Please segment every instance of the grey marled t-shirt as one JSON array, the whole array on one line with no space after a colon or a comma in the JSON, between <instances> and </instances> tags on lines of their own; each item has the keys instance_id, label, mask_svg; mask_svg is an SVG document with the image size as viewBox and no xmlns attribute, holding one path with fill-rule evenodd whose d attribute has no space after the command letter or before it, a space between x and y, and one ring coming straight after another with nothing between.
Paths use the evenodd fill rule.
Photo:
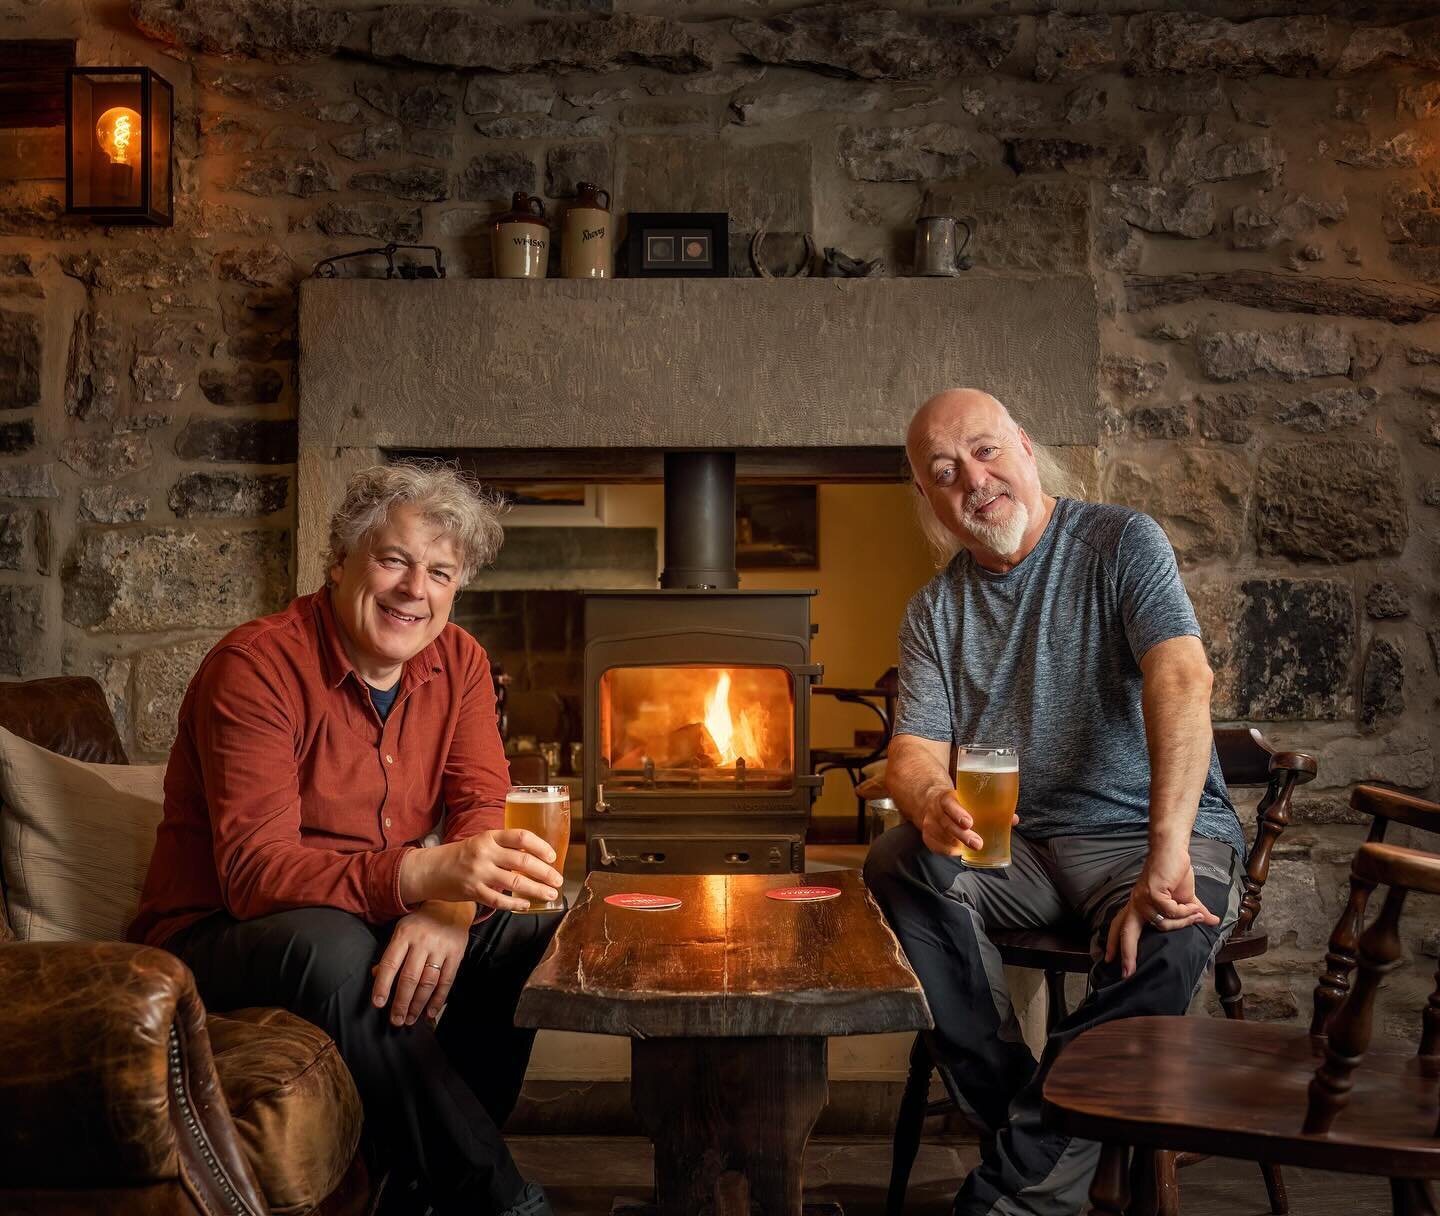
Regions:
<instances>
[{"instance_id":1,"label":"grey marled t-shirt","mask_svg":"<svg viewBox=\"0 0 1440 1216\"><path fill-rule=\"evenodd\" d=\"M1036 548L1014 569L1001 575L983 569L964 550L910 600L900 634L900 685L895 732L946 742L1016 746L1020 756L1020 833L1033 838L1144 828L1148 822L1150 772L1141 703L1140 658L1158 642L1200 632L1167 538L1155 520L1133 509L1061 498ZM1199 805L1194 832L1244 851L1244 840L1212 746L1210 767Z\"/></svg>"}]
</instances>

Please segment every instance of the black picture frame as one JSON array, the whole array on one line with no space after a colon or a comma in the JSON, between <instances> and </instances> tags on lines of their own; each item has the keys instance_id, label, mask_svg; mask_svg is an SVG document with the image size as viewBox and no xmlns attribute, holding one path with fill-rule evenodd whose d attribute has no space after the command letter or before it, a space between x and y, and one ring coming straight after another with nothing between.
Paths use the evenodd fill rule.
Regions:
<instances>
[{"instance_id":1,"label":"black picture frame","mask_svg":"<svg viewBox=\"0 0 1440 1216\"><path fill-rule=\"evenodd\" d=\"M630 212L627 216L627 231L625 245L625 266L628 277L729 277L729 235L728 212Z\"/></svg>"},{"instance_id":2,"label":"black picture frame","mask_svg":"<svg viewBox=\"0 0 1440 1216\"><path fill-rule=\"evenodd\" d=\"M819 569L818 523L818 493L815 485L741 483L736 486L736 548L737 570L778 569Z\"/></svg>"}]
</instances>

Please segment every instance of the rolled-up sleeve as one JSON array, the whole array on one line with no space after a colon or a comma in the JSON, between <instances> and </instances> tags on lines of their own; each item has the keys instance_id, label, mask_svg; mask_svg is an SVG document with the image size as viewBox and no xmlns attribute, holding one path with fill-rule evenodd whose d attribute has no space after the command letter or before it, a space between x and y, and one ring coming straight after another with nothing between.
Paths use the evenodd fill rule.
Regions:
<instances>
[{"instance_id":1,"label":"rolled-up sleeve","mask_svg":"<svg viewBox=\"0 0 1440 1216\"><path fill-rule=\"evenodd\" d=\"M284 683L261 656L239 647L222 647L209 656L195 679L193 731L212 831L214 864L227 911L241 921L302 906L327 906L350 912L373 924L391 921L409 911L399 895L399 869L409 846L345 852L302 842L300 774L298 762L300 709L289 701Z\"/></svg>"}]
</instances>

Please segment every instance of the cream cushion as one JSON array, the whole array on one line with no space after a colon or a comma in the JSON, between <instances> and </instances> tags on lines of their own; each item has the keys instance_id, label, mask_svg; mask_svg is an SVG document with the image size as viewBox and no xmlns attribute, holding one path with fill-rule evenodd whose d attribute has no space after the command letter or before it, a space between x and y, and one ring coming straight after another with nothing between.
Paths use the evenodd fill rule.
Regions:
<instances>
[{"instance_id":1,"label":"cream cushion","mask_svg":"<svg viewBox=\"0 0 1440 1216\"><path fill-rule=\"evenodd\" d=\"M135 914L162 813L164 766L91 764L52 753L0 728L0 848L8 916L19 940L120 940Z\"/></svg>"}]
</instances>

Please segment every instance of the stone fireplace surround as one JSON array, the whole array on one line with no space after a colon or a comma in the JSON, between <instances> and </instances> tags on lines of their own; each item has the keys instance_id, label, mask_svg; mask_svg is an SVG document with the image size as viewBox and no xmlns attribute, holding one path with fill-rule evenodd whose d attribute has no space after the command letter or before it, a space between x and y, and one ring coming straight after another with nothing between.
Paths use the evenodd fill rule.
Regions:
<instances>
[{"instance_id":1,"label":"stone fireplace surround","mask_svg":"<svg viewBox=\"0 0 1440 1216\"><path fill-rule=\"evenodd\" d=\"M1098 311L1092 281L1078 276L1037 279L960 277L941 279L816 280L309 280L301 286L300 320L297 586L317 584L329 513L351 471L404 451L486 452L492 477L511 452L527 478L576 478L577 458L614 453L612 471L637 467L634 454L681 448L736 449L741 475L784 451L789 472L824 474L845 451L882 454L888 468L897 468L904 426L915 406L940 388L964 384L984 387L1015 408L1037 443L1093 446L1097 440Z\"/></svg>"}]
</instances>

